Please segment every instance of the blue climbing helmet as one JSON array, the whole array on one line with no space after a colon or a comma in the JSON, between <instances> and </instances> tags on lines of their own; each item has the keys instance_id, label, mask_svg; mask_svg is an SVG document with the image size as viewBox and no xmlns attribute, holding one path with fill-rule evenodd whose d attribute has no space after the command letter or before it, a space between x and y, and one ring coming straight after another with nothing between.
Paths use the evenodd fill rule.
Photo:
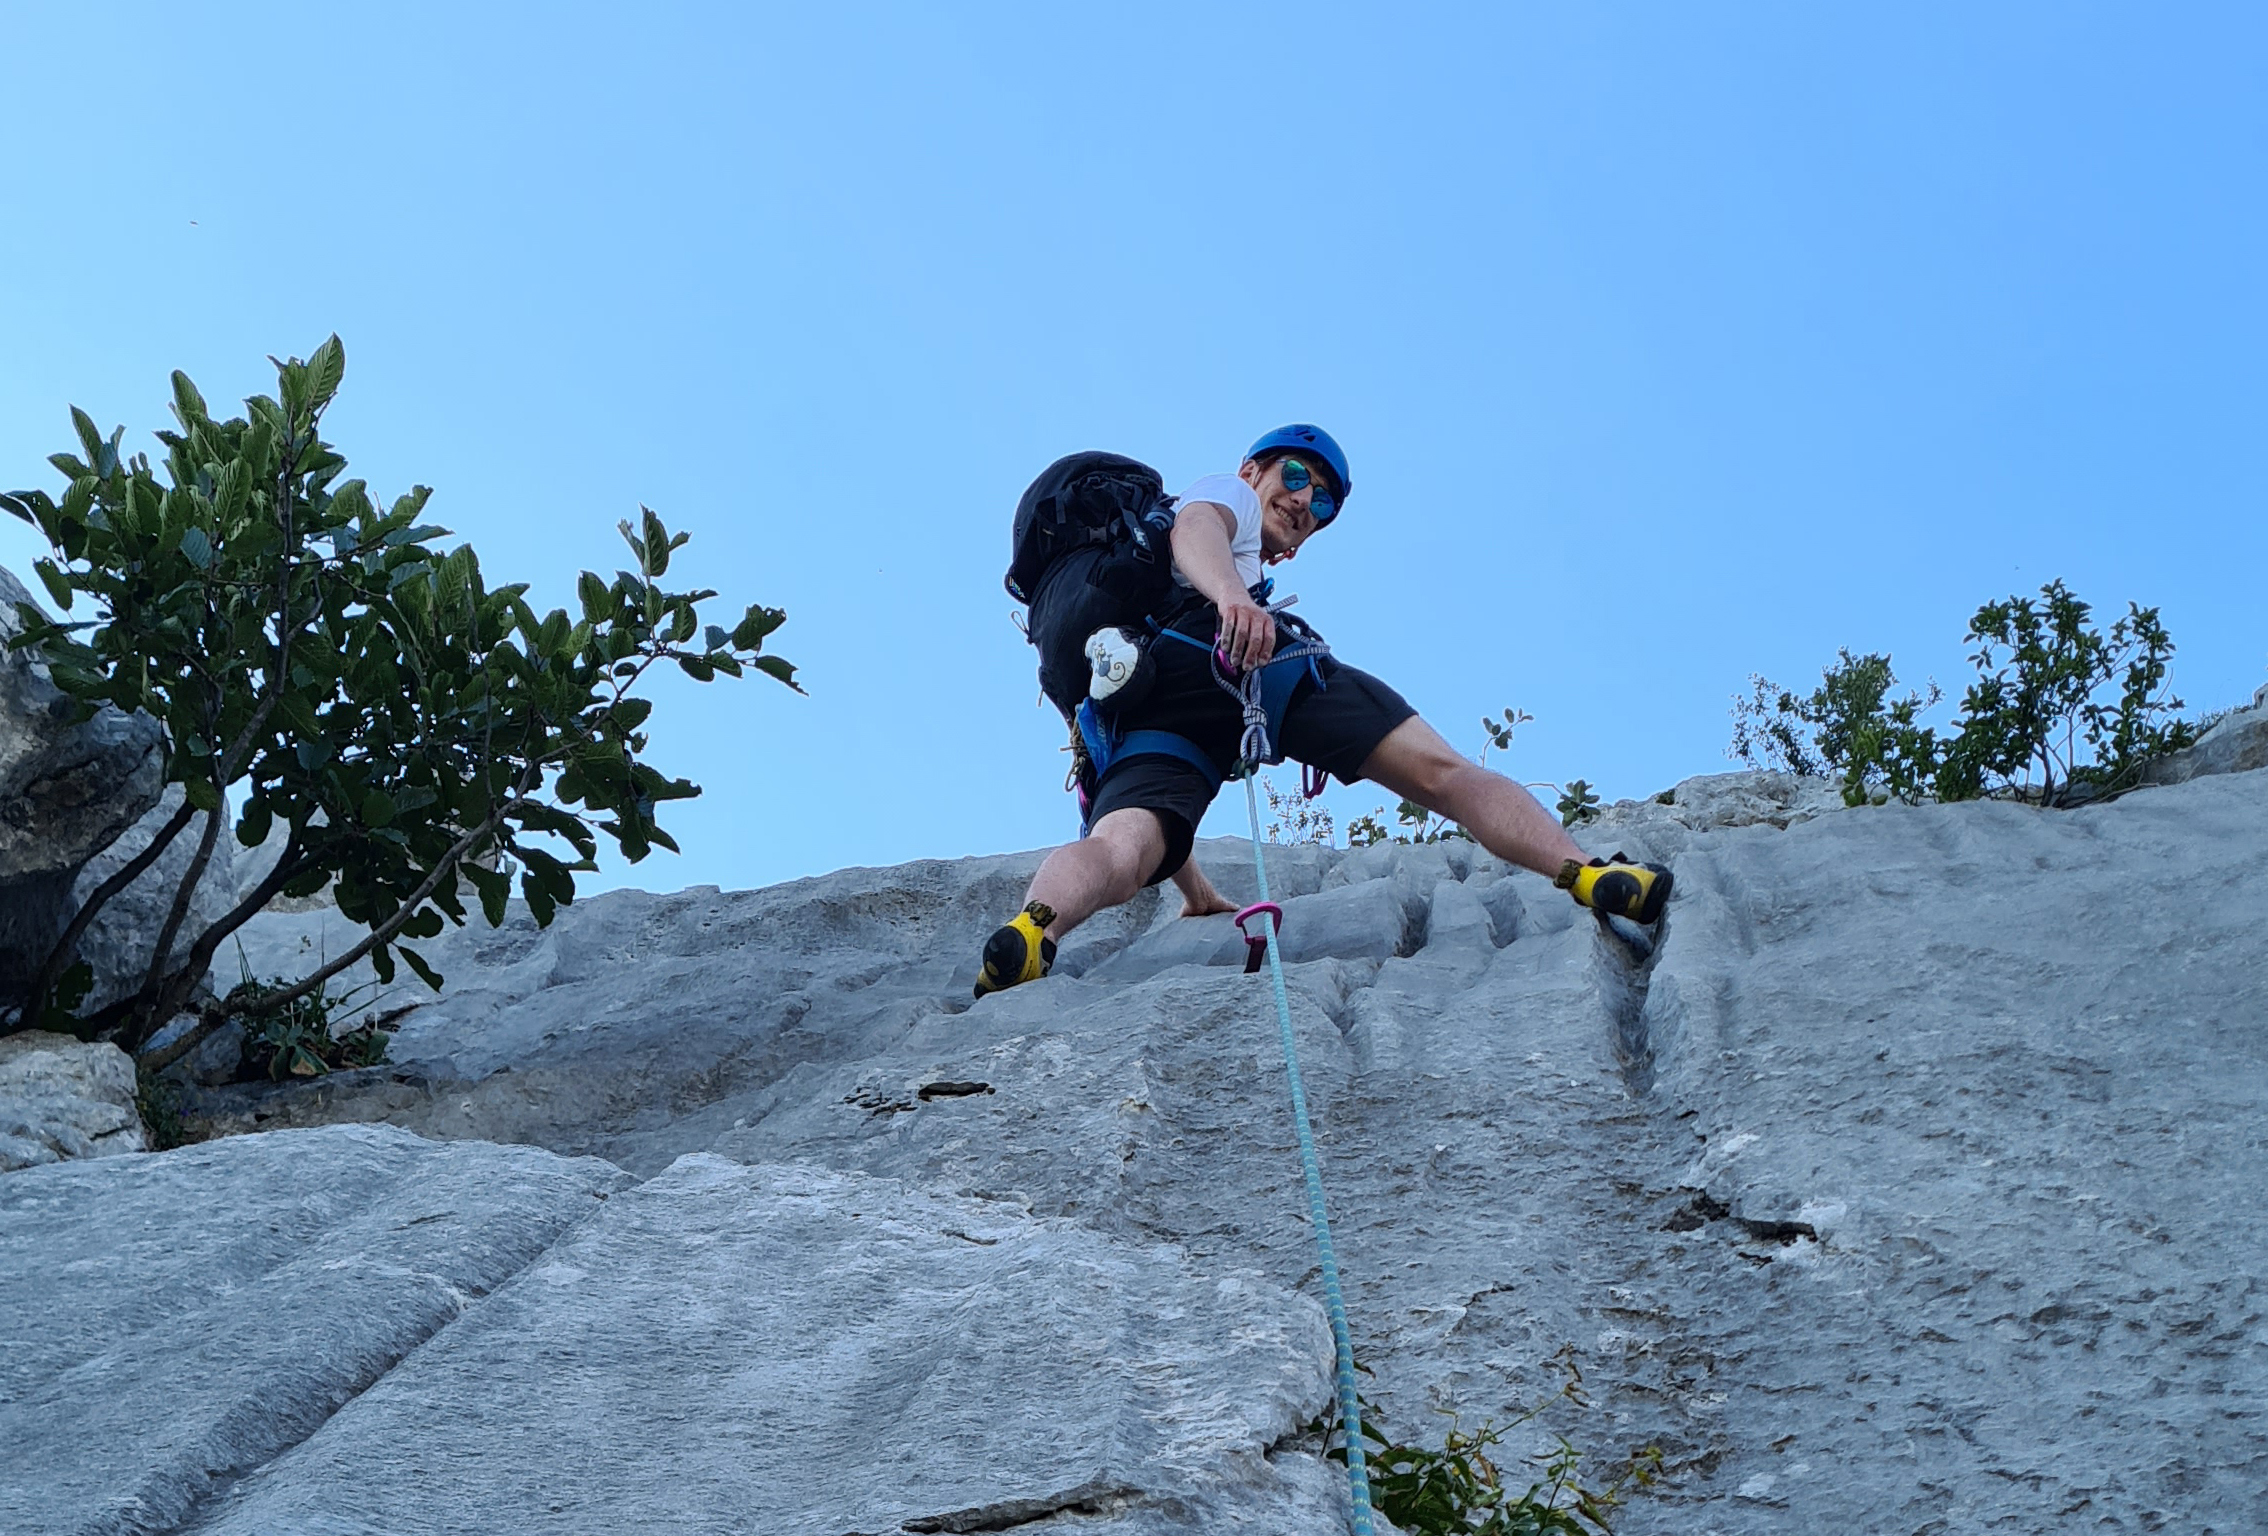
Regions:
<instances>
[{"instance_id":1,"label":"blue climbing helmet","mask_svg":"<svg viewBox=\"0 0 2268 1536\"><path fill-rule=\"evenodd\" d=\"M1309 424L1290 424L1271 431L1256 441L1245 455L1248 460L1273 452L1295 452L1320 458L1336 480L1337 503L1342 509L1351 491L1351 476L1345 454L1331 436L1319 427Z\"/></svg>"}]
</instances>

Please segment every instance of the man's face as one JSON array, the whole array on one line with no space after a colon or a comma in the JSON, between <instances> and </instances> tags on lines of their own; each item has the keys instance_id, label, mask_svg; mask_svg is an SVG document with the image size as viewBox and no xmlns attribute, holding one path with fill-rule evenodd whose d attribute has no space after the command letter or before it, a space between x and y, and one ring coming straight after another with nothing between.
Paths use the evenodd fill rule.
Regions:
<instances>
[{"instance_id":1,"label":"man's face","mask_svg":"<svg viewBox=\"0 0 2268 1536\"><path fill-rule=\"evenodd\" d=\"M1247 460L1240 469L1240 477L1253 487L1262 505L1262 559L1268 565L1293 558L1302 544L1320 528L1311 509L1315 488L1312 482L1295 491L1285 489L1283 470L1285 460L1280 457L1263 470L1254 460Z\"/></svg>"}]
</instances>

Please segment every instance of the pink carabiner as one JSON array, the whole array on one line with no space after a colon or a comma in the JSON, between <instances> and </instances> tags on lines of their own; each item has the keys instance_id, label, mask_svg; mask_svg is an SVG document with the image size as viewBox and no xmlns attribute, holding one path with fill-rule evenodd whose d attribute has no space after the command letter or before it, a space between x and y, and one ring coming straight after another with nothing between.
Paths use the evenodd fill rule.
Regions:
<instances>
[{"instance_id":1,"label":"pink carabiner","mask_svg":"<svg viewBox=\"0 0 2268 1536\"><path fill-rule=\"evenodd\" d=\"M1260 914L1267 914L1272 918L1275 932L1280 938L1283 916L1282 908L1273 902L1258 902L1244 908L1235 915L1234 921L1247 942L1248 947L1245 974L1256 973L1267 958L1268 934L1253 935L1246 926L1249 919Z\"/></svg>"}]
</instances>

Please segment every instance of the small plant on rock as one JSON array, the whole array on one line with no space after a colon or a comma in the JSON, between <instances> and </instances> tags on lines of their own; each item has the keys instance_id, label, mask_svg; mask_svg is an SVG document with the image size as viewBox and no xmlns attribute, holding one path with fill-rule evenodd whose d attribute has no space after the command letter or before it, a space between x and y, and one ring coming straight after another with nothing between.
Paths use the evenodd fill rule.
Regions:
<instances>
[{"instance_id":1,"label":"small plant on rock","mask_svg":"<svg viewBox=\"0 0 2268 1536\"><path fill-rule=\"evenodd\" d=\"M1265 831L1266 841L1279 844L1313 844L1329 848L1335 844L1336 830L1332 812L1316 799L1307 796L1302 787L1287 794L1279 790L1268 776L1263 773L1260 786L1270 808L1271 820Z\"/></svg>"},{"instance_id":2,"label":"small plant on rock","mask_svg":"<svg viewBox=\"0 0 2268 1536\"><path fill-rule=\"evenodd\" d=\"M1736 699L1731 756L1748 764L1807 776L1840 778L1847 805L2006 796L2048 807L2123 793L2139 784L2147 761L2192 743L2197 727L2175 715L2184 705L2165 686L2174 647L2155 609L2134 605L2105 632L2093 625L2091 608L2058 580L2043 586L2037 598L2013 597L1981 606L1965 634L1979 675L1962 696L1959 716L1944 733L1919 721L1943 696L1935 684L1893 697L1897 683L1888 654L1853 655L1846 649L1807 696L1752 675L1750 697Z\"/></svg>"},{"instance_id":3,"label":"small plant on rock","mask_svg":"<svg viewBox=\"0 0 2268 1536\"><path fill-rule=\"evenodd\" d=\"M1555 808L1565 828L1573 828L1597 818L1600 796L1585 780L1579 778L1569 781L1563 790Z\"/></svg>"},{"instance_id":4,"label":"small plant on rock","mask_svg":"<svg viewBox=\"0 0 2268 1536\"><path fill-rule=\"evenodd\" d=\"M1584 1482L1583 1455L1563 1435L1553 1434L1551 1446L1528 1460L1536 1474L1524 1491L1515 1491L1493 1451L1508 1433L1531 1422L1556 1405L1589 1407L1571 1348L1548 1363L1565 1378L1558 1392L1501 1427L1489 1422L1468 1433L1454 1414L1440 1450L1396 1442L1384 1429L1375 1404L1358 1398L1372 1502L1398 1529L1415 1536L1611 1536L1610 1516L1635 1492L1644 1490L1658 1478L1663 1457L1659 1447L1647 1446L1624 1459L1602 1486ZM1310 1427L1326 1432L1329 1458L1344 1463L1346 1454L1337 1414Z\"/></svg>"}]
</instances>

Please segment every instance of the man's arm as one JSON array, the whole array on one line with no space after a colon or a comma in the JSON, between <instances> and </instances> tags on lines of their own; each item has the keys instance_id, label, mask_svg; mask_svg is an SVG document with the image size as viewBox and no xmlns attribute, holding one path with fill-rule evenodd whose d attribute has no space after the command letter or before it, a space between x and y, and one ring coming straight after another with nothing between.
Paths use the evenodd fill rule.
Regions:
<instances>
[{"instance_id":1,"label":"man's arm","mask_svg":"<svg viewBox=\"0 0 2268 1536\"><path fill-rule=\"evenodd\" d=\"M1214 502L1193 502L1182 508L1171 537L1175 565L1196 591L1214 604L1220 615L1219 646L1241 670L1263 665L1271 658L1276 639L1274 618L1253 601L1237 577L1231 541L1236 524L1231 510Z\"/></svg>"}]
</instances>

